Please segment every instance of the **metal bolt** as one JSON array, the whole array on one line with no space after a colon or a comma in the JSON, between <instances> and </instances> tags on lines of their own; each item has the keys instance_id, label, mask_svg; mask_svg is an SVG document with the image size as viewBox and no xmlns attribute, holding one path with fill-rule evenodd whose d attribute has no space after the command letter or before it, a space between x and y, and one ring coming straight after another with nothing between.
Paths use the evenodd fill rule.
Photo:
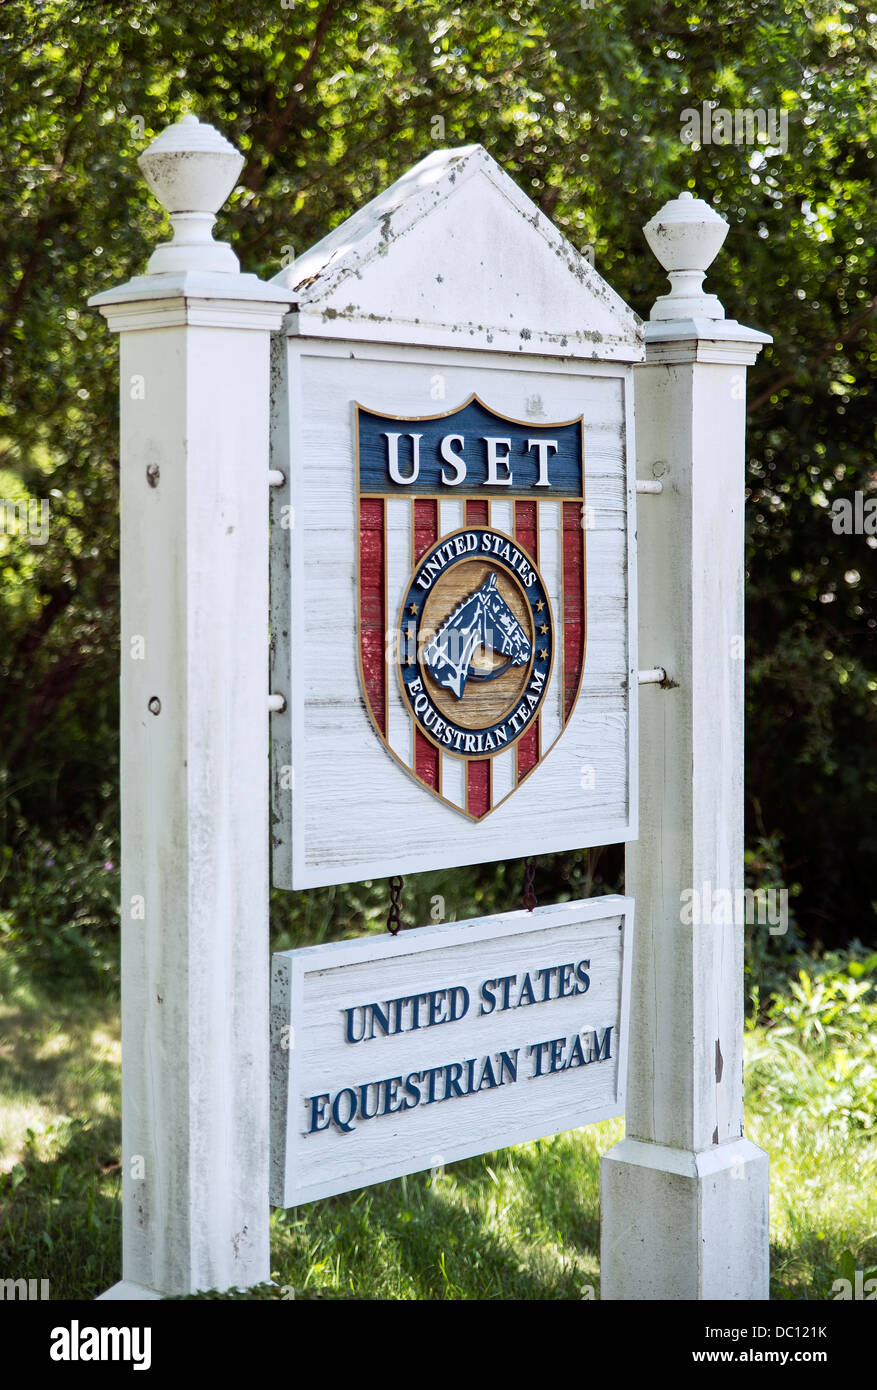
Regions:
<instances>
[{"instance_id":1,"label":"metal bolt","mask_svg":"<svg viewBox=\"0 0 877 1390\"><path fill-rule=\"evenodd\" d=\"M158 486L160 475L160 467L155 463L149 463L146 468L146 473L147 481L150 487L154 488Z\"/></svg>"},{"instance_id":2,"label":"metal bolt","mask_svg":"<svg viewBox=\"0 0 877 1390\"><path fill-rule=\"evenodd\" d=\"M161 704L160 699L156 696L152 696L148 702L148 710L154 715L158 715L161 710Z\"/></svg>"}]
</instances>

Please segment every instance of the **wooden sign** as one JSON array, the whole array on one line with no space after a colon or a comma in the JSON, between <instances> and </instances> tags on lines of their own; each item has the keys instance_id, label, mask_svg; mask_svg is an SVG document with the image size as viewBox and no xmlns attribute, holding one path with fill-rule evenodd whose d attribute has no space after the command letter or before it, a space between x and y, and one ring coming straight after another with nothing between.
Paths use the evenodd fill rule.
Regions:
<instances>
[{"instance_id":1,"label":"wooden sign","mask_svg":"<svg viewBox=\"0 0 877 1390\"><path fill-rule=\"evenodd\" d=\"M298 304L276 353L272 462L285 479L272 498L272 690L286 698L286 711L273 716L273 876L277 886L299 888L623 841L636 836L636 680L631 365L643 353L635 317L483 151L447 162L430 160L431 186L408 176L284 273ZM521 324L514 356L505 330L486 320L460 337L476 285L479 297L492 285L491 315ZM390 272L394 287L391 321L378 321L370 295ZM472 223L503 228L500 260L475 245ZM556 321L579 324L556 340L522 321L544 322L549 301Z\"/></svg>"},{"instance_id":2,"label":"wooden sign","mask_svg":"<svg viewBox=\"0 0 877 1390\"><path fill-rule=\"evenodd\" d=\"M271 1202L278 1206L292 1206L623 1113L633 903L628 897L606 897L379 936L274 954L272 978L272 1117Z\"/></svg>"},{"instance_id":3,"label":"wooden sign","mask_svg":"<svg viewBox=\"0 0 877 1390\"><path fill-rule=\"evenodd\" d=\"M768 337L733 321L700 285L728 226L688 190L656 212L645 233L672 282L645 327L479 147L434 153L266 287L209 230L244 160L214 129L187 114L140 155L146 177L176 229L142 274L93 298L121 338L122 636L146 634L145 659L122 666L122 833L123 899L145 910L123 914L124 1278L102 1297L128 1301L263 1284L270 1273L268 1177L276 1203L304 1201L620 1112L627 1056L631 901L611 897L275 956L272 1007L272 1143L268 1136L267 704L273 713L274 882L294 887L631 838L636 832L631 373L637 360L637 436L644 484L661 472L663 494L643 509L642 667L668 675L644 693L644 799L650 831L628 861L626 880L650 919L639 948L631 1053L630 1135L601 1158L602 1299L766 1299L769 1291L768 1157L743 1136L742 932L729 921L693 933L679 922L679 906L702 872L734 891L743 881L743 669L728 658L743 624L744 375ZM272 515L272 701L266 689L265 485L277 476ZM386 673L373 658L385 623ZM583 536L573 535L571 506L582 506ZM132 408L130 381L150 382Z\"/></svg>"}]
</instances>

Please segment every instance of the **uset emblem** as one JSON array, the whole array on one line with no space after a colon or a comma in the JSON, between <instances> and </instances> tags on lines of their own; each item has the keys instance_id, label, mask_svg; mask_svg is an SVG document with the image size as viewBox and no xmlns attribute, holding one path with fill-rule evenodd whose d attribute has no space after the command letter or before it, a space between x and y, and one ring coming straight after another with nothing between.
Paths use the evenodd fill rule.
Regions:
<instances>
[{"instance_id":1,"label":"uset emblem","mask_svg":"<svg viewBox=\"0 0 877 1390\"><path fill-rule=\"evenodd\" d=\"M489 527L470 527L450 535L427 550L411 577L399 617L399 671L404 698L418 729L441 751L462 758L490 756L514 745L534 722L549 685L553 651L553 621L549 596L534 561L514 539Z\"/></svg>"},{"instance_id":2,"label":"uset emblem","mask_svg":"<svg viewBox=\"0 0 877 1390\"><path fill-rule=\"evenodd\" d=\"M477 821L498 808L533 774L562 734L573 712L584 673L586 636L583 418L548 425L501 416L473 394L454 411L427 417L399 417L355 406L359 525L359 660L365 707L388 752L427 789L455 811Z\"/></svg>"}]
</instances>

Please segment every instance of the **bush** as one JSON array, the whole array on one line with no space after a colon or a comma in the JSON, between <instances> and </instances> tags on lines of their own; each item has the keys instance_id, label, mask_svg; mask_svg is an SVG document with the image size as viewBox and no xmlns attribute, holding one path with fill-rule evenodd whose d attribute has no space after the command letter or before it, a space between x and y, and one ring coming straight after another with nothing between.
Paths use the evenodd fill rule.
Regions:
<instances>
[{"instance_id":1,"label":"bush","mask_svg":"<svg viewBox=\"0 0 877 1390\"><path fill-rule=\"evenodd\" d=\"M749 1053L747 1079L760 1111L784 1115L792 1125L797 1121L845 1139L873 1136L877 1127L877 956L855 941L847 951L829 953L817 960L810 959L781 993L773 993L766 1006L767 1031Z\"/></svg>"},{"instance_id":2,"label":"bush","mask_svg":"<svg viewBox=\"0 0 877 1390\"><path fill-rule=\"evenodd\" d=\"M104 980L110 988L119 985L119 850L117 837L99 824L87 839L60 830L52 843L27 827L20 826L14 851L9 845L0 850L0 941L20 963L26 962L33 977L48 985L76 980L89 984Z\"/></svg>"}]
</instances>

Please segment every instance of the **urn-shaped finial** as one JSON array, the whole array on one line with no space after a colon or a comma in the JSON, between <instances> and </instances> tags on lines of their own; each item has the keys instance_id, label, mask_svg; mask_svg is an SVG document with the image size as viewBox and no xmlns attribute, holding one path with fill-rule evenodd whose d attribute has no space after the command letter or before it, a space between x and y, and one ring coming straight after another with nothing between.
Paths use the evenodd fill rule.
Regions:
<instances>
[{"instance_id":1,"label":"urn-shaped finial","mask_svg":"<svg viewBox=\"0 0 877 1390\"><path fill-rule=\"evenodd\" d=\"M670 320L694 317L724 319L725 311L717 296L703 293L702 285L706 271L721 247L729 230L728 223L703 200L695 197L689 192L683 192L675 199L668 201L643 229L651 250L667 272L671 285L671 293L657 298L650 315L651 320Z\"/></svg>"},{"instance_id":2,"label":"urn-shaped finial","mask_svg":"<svg viewBox=\"0 0 877 1390\"><path fill-rule=\"evenodd\" d=\"M212 230L216 214L234 187L244 162L243 156L212 126L202 123L193 115L188 115L163 131L137 159L151 190L169 214L174 230L173 240L158 247L151 257L148 267L150 274L190 270L239 272L239 263L229 245L213 241Z\"/></svg>"}]
</instances>

